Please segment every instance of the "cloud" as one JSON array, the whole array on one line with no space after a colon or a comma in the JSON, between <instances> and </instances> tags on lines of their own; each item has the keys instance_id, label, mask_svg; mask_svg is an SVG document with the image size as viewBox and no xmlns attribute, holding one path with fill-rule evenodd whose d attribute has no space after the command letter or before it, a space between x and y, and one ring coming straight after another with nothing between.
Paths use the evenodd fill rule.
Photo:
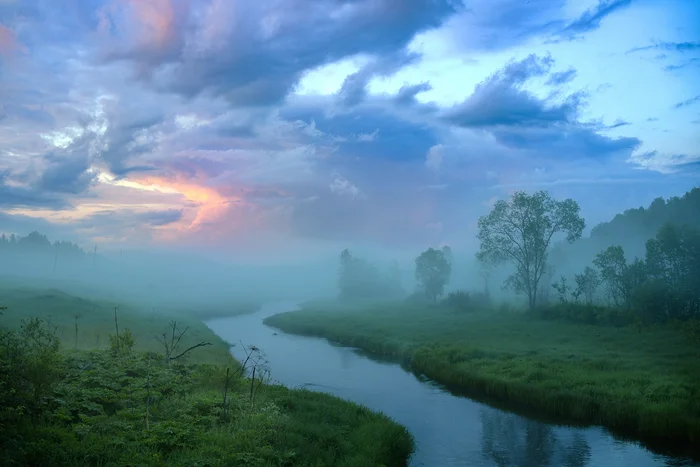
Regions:
<instances>
[{"instance_id":1,"label":"cloud","mask_svg":"<svg viewBox=\"0 0 700 467\"><path fill-rule=\"evenodd\" d=\"M359 189L353 184L342 176L335 174L331 183L329 187L332 193L334 193L340 196L345 196L354 199L358 197L361 193Z\"/></svg>"},{"instance_id":2,"label":"cloud","mask_svg":"<svg viewBox=\"0 0 700 467\"><path fill-rule=\"evenodd\" d=\"M443 154L444 146L439 144L430 148L426 156L425 166L429 169L435 171L439 171L441 167L443 158Z\"/></svg>"},{"instance_id":3,"label":"cloud","mask_svg":"<svg viewBox=\"0 0 700 467\"><path fill-rule=\"evenodd\" d=\"M59 197L31 189L27 187L10 185L0 175L0 208L13 208L17 207L38 208L45 208L55 210L70 208L70 204L63 199Z\"/></svg>"},{"instance_id":4,"label":"cloud","mask_svg":"<svg viewBox=\"0 0 700 467\"><path fill-rule=\"evenodd\" d=\"M613 129L625 126L628 126L632 124L630 122L619 119L616 122L611 125L604 127L607 129Z\"/></svg>"},{"instance_id":5,"label":"cloud","mask_svg":"<svg viewBox=\"0 0 700 467\"><path fill-rule=\"evenodd\" d=\"M700 50L700 41L669 42L665 41L659 41L650 45L637 47L630 49L626 52L627 54L650 50L662 50L681 53L690 52L697 50Z\"/></svg>"},{"instance_id":6,"label":"cloud","mask_svg":"<svg viewBox=\"0 0 700 467\"><path fill-rule=\"evenodd\" d=\"M176 2L159 0L156 8L153 1L145 3L143 10L127 15L109 8L104 11L107 32L115 44L103 58L107 60L126 60L134 65L138 76L152 83L158 89L173 91L192 98L203 93L224 97L237 106L262 106L280 103L294 87L306 70L362 53L377 57L393 57L405 47L417 32L437 26L456 10L451 0L420 0L413 2L398 2L391 0L361 0L350 2L323 0L312 2L277 2L273 9L268 3L213 1L200 8L196 15L190 10L180 14L174 6ZM120 34L113 31L126 31Z\"/></svg>"},{"instance_id":7,"label":"cloud","mask_svg":"<svg viewBox=\"0 0 700 467\"><path fill-rule=\"evenodd\" d=\"M161 227L180 221L183 217L183 209L166 209L168 210L146 212L144 213L140 213L137 217L147 223L147 225L154 227Z\"/></svg>"},{"instance_id":8,"label":"cloud","mask_svg":"<svg viewBox=\"0 0 700 467\"><path fill-rule=\"evenodd\" d=\"M633 0L598 0L598 4L587 10L577 18L566 25L563 29L560 34L565 35L571 35L589 32L599 28L603 19L613 13L623 8L630 6Z\"/></svg>"},{"instance_id":9,"label":"cloud","mask_svg":"<svg viewBox=\"0 0 700 467\"><path fill-rule=\"evenodd\" d=\"M397 104L402 105L412 105L416 104L416 97L419 93L428 91L432 90L432 86L428 82L425 82L412 85L406 85L402 86L394 99Z\"/></svg>"},{"instance_id":10,"label":"cloud","mask_svg":"<svg viewBox=\"0 0 700 467\"><path fill-rule=\"evenodd\" d=\"M662 173L676 173L684 171L687 169L696 170L700 162L700 154L693 155L685 154L675 154L663 153L656 150L635 154L631 159L632 162L644 168L658 171Z\"/></svg>"},{"instance_id":11,"label":"cloud","mask_svg":"<svg viewBox=\"0 0 700 467\"><path fill-rule=\"evenodd\" d=\"M700 95L698 95L683 101L676 103L674 106L675 109L678 109L690 106L698 102L700 102Z\"/></svg>"},{"instance_id":12,"label":"cloud","mask_svg":"<svg viewBox=\"0 0 700 467\"><path fill-rule=\"evenodd\" d=\"M539 57L531 55L523 60L510 63L478 85L473 93L462 103L449 110L444 117L447 121L463 127L475 128L501 126L538 126L570 122L575 116L579 103L579 96L574 96L563 103L551 104L536 97L521 87L529 79L547 74L553 65L551 57Z\"/></svg>"},{"instance_id":13,"label":"cloud","mask_svg":"<svg viewBox=\"0 0 700 467\"><path fill-rule=\"evenodd\" d=\"M575 78L577 72L574 68L570 68L564 71L552 73L548 80L547 79L547 84L557 86L565 84L571 81Z\"/></svg>"},{"instance_id":14,"label":"cloud","mask_svg":"<svg viewBox=\"0 0 700 467\"><path fill-rule=\"evenodd\" d=\"M365 98L367 93L366 89L370 80L376 77L383 77L391 75L405 66L415 62L421 57L417 54L401 51L390 56L372 60L357 72L350 75L345 79L339 92L339 98L345 106L351 106L359 104Z\"/></svg>"},{"instance_id":15,"label":"cloud","mask_svg":"<svg viewBox=\"0 0 700 467\"><path fill-rule=\"evenodd\" d=\"M7 27L0 24L0 57L4 56L8 56L16 52L24 50L24 49L17 41L15 34L12 30Z\"/></svg>"},{"instance_id":16,"label":"cloud","mask_svg":"<svg viewBox=\"0 0 700 467\"><path fill-rule=\"evenodd\" d=\"M264 251L282 250L300 239L343 244L362 242L416 248L462 236L484 201L507 192L509 186L561 185L560 180L594 180L596 171L622 178L639 167L647 171L692 170L693 150L637 123L633 114L643 115L683 98L669 91L645 105L620 81L630 70L613 67L605 79L625 96L596 94L603 86L587 65L591 44L574 40L606 26L604 19L622 10L629 2L604 1L576 14L564 0L473 0L465 7L455 0L340 0L256 2L161 0L105 0L64 3L31 0L0 5L0 50L14 52L1 56L0 85L4 97L0 110L0 212L46 220L40 227L94 241L234 245L268 244ZM684 129L659 112L659 127ZM670 47L658 42L658 52L671 53ZM13 218L18 226L35 221Z\"/></svg>"},{"instance_id":17,"label":"cloud","mask_svg":"<svg viewBox=\"0 0 700 467\"><path fill-rule=\"evenodd\" d=\"M536 39L548 43L570 40L600 28L604 18L631 4L631 0L599 0L597 4L573 19L567 18L567 0L475 0L464 3L467 7L460 13L450 18L443 30L427 32L421 39L430 40L438 38L451 44L454 49L462 51L495 52L515 48Z\"/></svg>"}]
</instances>

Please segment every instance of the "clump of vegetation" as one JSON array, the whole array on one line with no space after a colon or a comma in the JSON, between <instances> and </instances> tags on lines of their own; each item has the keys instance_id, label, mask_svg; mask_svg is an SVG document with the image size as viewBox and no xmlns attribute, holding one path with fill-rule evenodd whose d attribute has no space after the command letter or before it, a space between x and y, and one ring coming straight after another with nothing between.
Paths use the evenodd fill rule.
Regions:
<instances>
[{"instance_id":1,"label":"clump of vegetation","mask_svg":"<svg viewBox=\"0 0 700 467\"><path fill-rule=\"evenodd\" d=\"M2 325L20 320L17 328L0 330L0 443L3 447L3 465L125 465L137 462L146 465L277 465L281 466L308 465L330 466L405 465L413 447L411 434L391 420L365 408L328 395L266 384L256 346L247 346L250 358L241 364L219 350L227 345L197 345L202 336L194 322L149 323L147 317L114 312L108 348L86 350L90 343L82 338L74 348L61 348L63 330L76 324L75 314L69 306L62 309L54 303L50 321L38 318L21 318L12 305L4 310ZM125 323L148 329L160 327L162 340L138 338ZM30 301L28 296L21 294L10 302ZM56 295L54 300L72 302L71 297ZM198 363L187 363L185 356L196 355ZM110 314L92 312L104 318ZM33 299L41 303L40 294ZM74 335L66 339L73 344Z\"/></svg>"}]
</instances>

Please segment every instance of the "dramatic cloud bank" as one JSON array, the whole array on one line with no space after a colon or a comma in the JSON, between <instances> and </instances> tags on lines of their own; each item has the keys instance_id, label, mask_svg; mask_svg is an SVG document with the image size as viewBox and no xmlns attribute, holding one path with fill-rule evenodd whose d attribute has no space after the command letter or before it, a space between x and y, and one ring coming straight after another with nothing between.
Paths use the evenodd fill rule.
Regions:
<instances>
[{"instance_id":1,"label":"dramatic cloud bank","mask_svg":"<svg viewBox=\"0 0 700 467\"><path fill-rule=\"evenodd\" d=\"M0 231L23 233L35 228L53 237L123 246L213 247L234 254L300 255L353 243L413 251L432 244L470 245L478 217L496 200L517 189L549 189L556 196L576 196L591 223L604 219L621 209L685 191L700 180L700 7L695 0L567 0L258 0L97 0L93 1L1 0L0 9Z\"/></svg>"}]
</instances>

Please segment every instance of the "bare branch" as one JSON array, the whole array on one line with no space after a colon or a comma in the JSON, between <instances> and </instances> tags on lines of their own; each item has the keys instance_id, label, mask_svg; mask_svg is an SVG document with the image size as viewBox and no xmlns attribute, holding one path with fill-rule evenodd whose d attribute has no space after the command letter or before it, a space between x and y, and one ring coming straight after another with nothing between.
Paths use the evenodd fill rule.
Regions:
<instances>
[{"instance_id":1,"label":"bare branch","mask_svg":"<svg viewBox=\"0 0 700 467\"><path fill-rule=\"evenodd\" d=\"M181 357L190 351L194 349L200 347L213 345L209 342L201 342L191 347L190 347L178 355L174 357L169 358L170 361L175 360Z\"/></svg>"}]
</instances>

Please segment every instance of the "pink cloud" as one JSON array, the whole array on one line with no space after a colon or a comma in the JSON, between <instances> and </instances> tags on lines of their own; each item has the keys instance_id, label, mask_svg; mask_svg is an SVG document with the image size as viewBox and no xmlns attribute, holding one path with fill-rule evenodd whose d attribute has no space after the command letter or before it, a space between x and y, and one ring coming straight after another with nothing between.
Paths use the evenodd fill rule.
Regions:
<instances>
[{"instance_id":1,"label":"pink cloud","mask_svg":"<svg viewBox=\"0 0 700 467\"><path fill-rule=\"evenodd\" d=\"M21 51L25 51L25 49L22 45L17 42L15 34L11 29L0 24L0 56L8 56L15 52Z\"/></svg>"}]
</instances>

